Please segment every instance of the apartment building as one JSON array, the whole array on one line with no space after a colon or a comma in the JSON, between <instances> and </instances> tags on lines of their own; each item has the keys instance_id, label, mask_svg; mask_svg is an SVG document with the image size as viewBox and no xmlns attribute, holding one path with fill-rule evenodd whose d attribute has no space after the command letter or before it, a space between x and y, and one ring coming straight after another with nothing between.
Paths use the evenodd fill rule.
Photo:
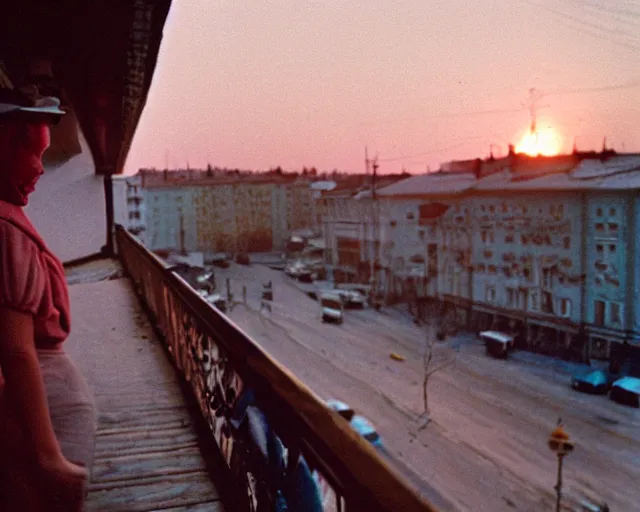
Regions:
<instances>
[{"instance_id":1,"label":"apartment building","mask_svg":"<svg viewBox=\"0 0 640 512\"><path fill-rule=\"evenodd\" d=\"M266 252L283 249L293 230L312 227L315 222L315 207L309 182L294 175L253 174L245 173L226 173L214 176L208 171L184 170L180 171L145 171L141 172L147 211L147 246L153 250L165 250L170 249L209 254L223 252Z\"/></svg>"},{"instance_id":2,"label":"apartment building","mask_svg":"<svg viewBox=\"0 0 640 512\"><path fill-rule=\"evenodd\" d=\"M448 318L475 329L506 329L521 333L523 343L542 352L581 351L593 358L611 359L621 346L638 346L640 338L640 256L636 242L640 223L640 155L605 153L576 153L554 157L529 157L511 152L506 158L458 162L444 171L403 180L378 191L377 267L380 271L379 283L389 300L423 298L441 303ZM351 237L364 244L364 222L351 226ZM335 230L326 244L336 252L339 235ZM371 198L361 198L366 204Z\"/></svg>"},{"instance_id":3,"label":"apartment building","mask_svg":"<svg viewBox=\"0 0 640 512\"><path fill-rule=\"evenodd\" d=\"M114 222L125 227L131 232L144 241L146 232L144 195L143 192L141 176L121 176L117 175L112 178L112 184L114 207Z\"/></svg>"}]
</instances>

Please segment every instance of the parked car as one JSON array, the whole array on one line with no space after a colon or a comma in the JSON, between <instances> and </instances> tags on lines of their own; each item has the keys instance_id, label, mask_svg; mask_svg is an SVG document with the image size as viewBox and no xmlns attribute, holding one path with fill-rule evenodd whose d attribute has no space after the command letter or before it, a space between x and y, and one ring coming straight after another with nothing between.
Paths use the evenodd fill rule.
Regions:
<instances>
[{"instance_id":1,"label":"parked car","mask_svg":"<svg viewBox=\"0 0 640 512\"><path fill-rule=\"evenodd\" d=\"M341 401L333 399L330 399L325 402L330 408L334 410L349 422L350 426L358 433L368 441L375 447L382 447L382 441L376 429L370 421L363 416L355 415L355 411L347 404Z\"/></svg>"},{"instance_id":2,"label":"parked car","mask_svg":"<svg viewBox=\"0 0 640 512\"><path fill-rule=\"evenodd\" d=\"M382 447L382 441L376 429L371 422L362 416L355 415L352 419L350 423L353 428L368 441L375 447Z\"/></svg>"},{"instance_id":3,"label":"parked car","mask_svg":"<svg viewBox=\"0 0 640 512\"><path fill-rule=\"evenodd\" d=\"M352 421L351 420L355 414L355 411L347 404L341 401L334 399L330 399L325 402L331 409L335 411L348 421Z\"/></svg>"},{"instance_id":4,"label":"parked car","mask_svg":"<svg viewBox=\"0 0 640 512\"><path fill-rule=\"evenodd\" d=\"M345 308L357 308L359 309L364 307L366 300L364 296L360 292L353 290L339 290L339 294L344 302Z\"/></svg>"},{"instance_id":5,"label":"parked car","mask_svg":"<svg viewBox=\"0 0 640 512\"><path fill-rule=\"evenodd\" d=\"M236 256L235 260L237 264L246 265L250 265L250 258L248 254L246 253L238 253Z\"/></svg>"},{"instance_id":6,"label":"parked car","mask_svg":"<svg viewBox=\"0 0 640 512\"><path fill-rule=\"evenodd\" d=\"M321 317L323 322L342 324L344 317L344 308L340 295L333 293L325 293L320 296L321 310Z\"/></svg>"},{"instance_id":7,"label":"parked car","mask_svg":"<svg viewBox=\"0 0 640 512\"><path fill-rule=\"evenodd\" d=\"M308 268L304 268L300 269L298 274L297 277L300 282L308 283L312 283L316 278L317 280L317 273L314 272Z\"/></svg>"},{"instance_id":8,"label":"parked car","mask_svg":"<svg viewBox=\"0 0 640 512\"><path fill-rule=\"evenodd\" d=\"M222 259L216 259L212 261L212 265L221 268L225 268L225 269L230 267L230 263L228 259L224 258L220 258Z\"/></svg>"},{"instance_id":9,"label":"parked car","mask_svg":"<svg viewBox=\"0 0 640 512\"><path fill-rule=\"evenodd\" d=\"M586 371L572 376L571 381L571 387L576 390L588 393L599 394L605 394L609 389L613 381L605 371L590 369Z\"/></svg>"},{"instance_id":10,"label":"parked car","mask_svg":"<svg viewBox=\"0 0 640 512\"><path fill-rule=\"evenodd\" d=\"M207 302L213 305L217 308L223 313L227 311L227 303L225 299L218 293L214 293L206 297Z\"/></svg>"},{"instance_id":11,"label":"parked car","mask_svg":"<svg viewBox=\"0 0 640 512\"><path fill-rule=\"evenodd\" d=\"M479 333L480 339L484 342L487 355L491 355L497 358L507 358L509 353L514 349L514 339L511 335L497 331L484 331Z\"/></svg>"},{"instance_id":12,"label":"parked car","mask_svg":"<svg viewBox=\"0 0 640 512\"><path fill-rule=\"evenodd\" d=\"M634 407L640 407L640 378L627 376L617 380L613 383L609 397L612 400L616 402Z\"/></svg>"}]
</instances>

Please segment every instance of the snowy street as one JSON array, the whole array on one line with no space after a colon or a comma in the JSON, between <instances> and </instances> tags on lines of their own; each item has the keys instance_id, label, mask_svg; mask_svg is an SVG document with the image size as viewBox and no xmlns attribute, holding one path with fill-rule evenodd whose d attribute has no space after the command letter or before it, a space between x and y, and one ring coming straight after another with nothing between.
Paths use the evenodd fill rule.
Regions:
<instances>
[{"instance_id":1,"label":"snowy street","mask_svg":"<svg viewBox=\"0 0 640 512\"><path fill-rule=\"evenodd\" d=\"M246 267L233 264L229 269L215 269L218 291L226 294L225 281L229 277L235 301L241 301L243 284L247 290L247 307L238 303L229 314L232 320L323 398L340 398L376 425L385 446L383 456L423 493L444 509L483 511L512 510L552 510L555 502L556 458L546 445L548 437L560 417L577 448L564 460L564 504L581 511L577 504L584 500L596 503L607 502L612 511L640 510L640 411L616 404L604 396L593 396L572 391L568 364L527 353L516 353L506 362L487 357L480 342L471 335L460 335L438 348L440 354L454 362L433 375L429 385L430 423L419 431L419 418L422 413L423 354L427 330L414 325L403 311L346 310L343 325L322 324L319 303L305 295L287 275L260 265ZM272 280L274 297L271 312L259 312L262 284ZM404 357L404 362L390 359L391 352Z\"/></svg>"}]
</instances>

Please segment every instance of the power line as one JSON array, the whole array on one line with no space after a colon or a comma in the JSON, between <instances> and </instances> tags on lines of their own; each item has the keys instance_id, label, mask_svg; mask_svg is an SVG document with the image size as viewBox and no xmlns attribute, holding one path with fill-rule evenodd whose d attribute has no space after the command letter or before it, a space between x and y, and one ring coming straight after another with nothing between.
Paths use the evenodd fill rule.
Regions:
<instances>
[{"instance_id":1,"label":"power line","mask_svg":"<svg viewBox=\"0 0 640 512\"><path fill-rule=\"evenodd\" d=\"M362 123L368 125L374 125L395 123L411 121L417 121L467 117L480 116L485 115L505 113L513 113L522 112L525 108L518 108L516 109L494 109L478 111L460 112L455 113L439 114L418 117L406 118L398 118L393 120L389 120L370 123Z\"/></svg>"},{"instance_id":2,"label":"power line","mask_svg":"<svg viewBox=\"0 0 640 512\"><path fill-rule=\"evenodd\" d=\"M377 160L382 163L387 163L400 161L407 160L423 156L427 156L435 153L442 152L448 150L457 148L465 145L474 140L478 140L486 138L485 136L475 136L464 139L460 143L442 148L434 148L422 153L406 156L404 156L382 159Z\"/></svg>"},{"instance_id":3,"label":"power line","mask_svg":"<svg viewBox=\"0 0 640 512\"><path fill-rule=\"evenodd\" d=\"M594 37L608 41L635 51L636 52L640 50L640 46L633 43L640 43L640 39L636 39L631 35L622 31L613 29L589 22L561 11L530 0L520 0L520 2L527 4L538 9L544 10L565 22L572 22L580 27L572 27L577 30L582 31ZM631 40L618 40L610 37L606 37L606 34L617 36L624 35L631 38ZM599 34L585 28L585 27L602 32Z\"/></svg>"},{"instance_id":4,"label":"power line","mask_svg":"<svg viewBox=\"0 0 640 512\"><path fill-rule=\"evenodd\" d=\"M608 92L612 91L630 89L640 87L640 80L635 80L628 83L607 85L596 87L559 90L547 93L548 96L556 96L565 95L582 94L602 92Z\"/></svg>"}]
</instances>

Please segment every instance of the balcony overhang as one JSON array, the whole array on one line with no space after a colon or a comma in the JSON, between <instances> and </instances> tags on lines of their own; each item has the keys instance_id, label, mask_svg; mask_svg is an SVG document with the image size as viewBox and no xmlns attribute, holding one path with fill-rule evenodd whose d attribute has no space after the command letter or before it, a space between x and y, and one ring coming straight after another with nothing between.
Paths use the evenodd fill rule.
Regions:
<instances>
[{"instance_id":1,"label":"balcony overhang","mask_svg":"<svg viewBox=\"0 0 640 512\"><path fill-rule=\"evenodd\" d=\"M156 64L164 26L172 0L134 0L114 2L108 0L43 2L39 0L8 0L0 4L0 56L12 75L19 77L53 75L44 81L61 87L63 100L68 100L90 149L97 174L108 175L121 173L140 117L145 104ZM67 126L62 137L52 133L52 143L67 147L62 151L52 151L62 157L69 152L69 147L78 147L76 130Z\"/></svg>"}]
</instances>

